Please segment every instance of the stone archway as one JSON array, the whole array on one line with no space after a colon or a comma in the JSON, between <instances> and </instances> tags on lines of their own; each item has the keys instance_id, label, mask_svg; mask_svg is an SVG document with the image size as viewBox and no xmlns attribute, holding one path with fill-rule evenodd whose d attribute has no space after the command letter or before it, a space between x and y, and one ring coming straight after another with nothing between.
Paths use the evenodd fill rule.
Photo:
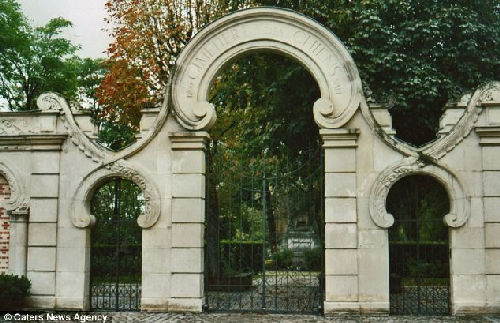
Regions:
<instances>
[{"instance_id":1,"label":"stone archway","mask_svg":"<svg viewBox=\"0 0 500 323\"><path fill-rule=\"evenodd\" d=\"M345 124L352 116L358 107L362 96L361 83L354 61L340 41L327 29L311 19L291 11L272 8L254 8L240 11L217 20L198 33L187 45L176 62L176 70L172 80L172 102L178 121L188 130L206 130L216 121L215 109L207 100L207 93L212 80L221 67L235 57L249 51L267 50L274 51L290 56L306 67L316 80L322 94L314 106L314 115L316 123L322 128L338 128Z\"/></svg>"},{"instance_id":2,"label":"stone archway","mask_svg":"<svg viewBox=\"0 0 500 323\"><path fill-rule=\"evenodd\" d=\"M351 214L356 212L356 151L358 132L354 129L339 129L349 122L364 99L358 72L353 60L344 46L329 30L311 19L292 11L273 8L255 8L236 12L214 22L198 33L187 45L177 60L175 73L172 78L170 87L173 111L177 120L184 128L193 132L171 134L173 157L173 187L184 187L187 180L194 186L204 186L204 145L208 134L199 130L209 130L216 120L215 108L207 98L211 82L221 68L238 56L254 51L272 51L292 58L305 67L318 84L320 97L311 108L315 122L319 126L325 152L325 214L334 213L339 204L345 206ZM327 291L325 298L325 312L337 307L348 307L352 305L349 297L342 299L335 295L345 293L345 279L349 285L357 275L354 266L338 275L331 260L343 255L337 251L341 248L354 248L349 244L344 247L341 235L337 238L334 231L356 233L354 221L342 222L327 217L324 231L330 236L325 242L325 268L326 276L324 281ZM195 224L176 219L180 213L199 214L199 205L205 203L205 190L194 193L173 189L173 254L186 252L185 247L189 246L192 252L203 252L204 242L203 232L205 218L197 219ZM192 273L192 267L178 265L172 274L172 293L168 309L200 311L204 302L203 277L203 272ZM181 233L197 228L196 244L183 242L180 238ZM196 289L189 297L176 289L189 280ZM356 258L355 250L350 250L351 261ZM199 266L203 263L193 258L190 262ZM179 241L175 240L178 231Z\"/></svg>"}]
</instances>

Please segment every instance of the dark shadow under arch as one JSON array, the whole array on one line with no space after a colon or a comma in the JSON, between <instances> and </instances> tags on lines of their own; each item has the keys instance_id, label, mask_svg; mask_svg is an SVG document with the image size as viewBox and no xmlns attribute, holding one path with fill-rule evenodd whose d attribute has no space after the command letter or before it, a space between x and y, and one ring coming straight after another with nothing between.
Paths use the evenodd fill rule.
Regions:
<instances>
[{"instance_id":1,"label":"dark shadow under arch","mask_svg":"<svg viewBox=\"0 0 500 323\"><path fill-rule=\"evenodd\" d=\"M386 203L387 211L394 216L395 222L389 229L390 288L390 312L394 315L448 315L450 311L450 300L449 243L448 228L445 224L443 218L450 210L450 199L445 187L433 177L425 175L411 175L402 178L394 184L389 192Z\"/></svg>"},{"instance_id":2,"label":"dark shadow under arch","mask_svg":"<svg viewBox=\"0 0 500 323\"><path fill-rule=\"evenodd\" d=\"M108 179L93 191L91 203L91 213L96 217L96 222L91 231L90 292L90 302L92 310L111 310L115 311L132 310L140 310L142 259L142 229L137 223L137 217L144 212L144 200L141 189L131 181L115 177Z\"/></svg>"}]
</instances>

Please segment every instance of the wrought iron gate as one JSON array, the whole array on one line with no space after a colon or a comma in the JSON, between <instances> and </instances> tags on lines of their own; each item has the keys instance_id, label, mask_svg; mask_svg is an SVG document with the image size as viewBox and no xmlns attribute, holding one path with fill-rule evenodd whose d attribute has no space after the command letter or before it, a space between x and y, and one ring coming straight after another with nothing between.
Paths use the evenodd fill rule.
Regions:
<instances>
[{"instance_id":1,"label":"wrought iron gate","mask_svg":"<svg viewBox=\"0 0 500 323\"><path fill-rule=\"evenodd\" d=\"M395 216L395 222L389 230L390 276L390 313L396 315L448 315L450 311L449 292L449 255L447 227L443 224L442 217L424 217L420 213L413 217L402 219Z\"/></svg>"},{"instance_id":2,"label":"wrought iron gate","mask_svg":"<svg viewBox=\"0 0 500 323\"><path fill-rule=\"evenodd\" d=\"M207 177L207 222L205 238L205 280L206 302L208 310L318 313L322 311L324 283L323 267L323 192L322 157L319 152L310 153L307 161L279 163L273 158L257 161L253 160L246 164L236 161L228 163L213 163ZM215 164L219 165L219 169L215 169Z\"/></svg>"},{"instance_id":3,"label":"wrought iron gate","mask_svg":"<svg viewBox=\"0 0 500 323\"><path fill-rule=\"evenodd\" d=\"M140 198L140 189L131 182L115 178L102 187L95 195L91 204L92 214L96 215L96 223L91 233L90 300L91 310L110 310L117 311L140 310L141 282L141 230L136 221L137 217L141 211L143 201Z\"/></svg>"}]
</instances>

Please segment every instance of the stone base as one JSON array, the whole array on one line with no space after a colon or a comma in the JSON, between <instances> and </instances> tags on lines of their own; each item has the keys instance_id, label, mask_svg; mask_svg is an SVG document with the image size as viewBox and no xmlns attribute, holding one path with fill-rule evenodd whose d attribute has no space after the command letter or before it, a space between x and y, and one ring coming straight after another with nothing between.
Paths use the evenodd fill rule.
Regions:
<instances>
[{"instance_id":1,"label":"stone base","mask_svg":"<svg viewBox=\"0 0 500 323\"><path fill-rule=\"evenodd\" d=\"M465 303L454 303L452 306L452 314L455 315L469 315L493 313L497 313L499 312L494 312L494 307L489 307L484 303L479 303L481 302L476 303L470 302L472 303L467 303L463 302Z\"/></svg>"},{"instance_id":2,"label":"stone base","mask_svg":"<svg viewBox=\"0 0 500 323\"><path fill-rule=\"evenodd\" d=\"M168 311L168 307L169 299L159 298L142 298L141 301L141 309L142 311L155 312L166 312Z\"/></svg>"},{"instance_id":3,"label":"stone base","mask_svg":"<svg viewBox=\"0 0 500 323\"><path fill-rule=\"evenodd\" d=\"M81 298L57 297L55 300L55 308L59 310L81 311L85 311L89 310L89 306L88 302L86 302Z\"/></svg>"},{"instance_id":4,"label":"stone base","mask_svg":"<svg viewBox=\"0 0 500 323\"><path fill-rule=\"evenodd\" d=\"M324 311L325 315L342 315L359 314L360 312L360 306L358 302L337 302L325 301L324 304Z\"/></svg>"},{"instance_id":5,"label":"stone base","mask_svg":"<svg viewBox=\"0 0 500 323\"><path fill-rule=\"evenodd\" d=\"M54 309L56 304L54 296L29 296L27 300L28 307L32 308L41 309Z\"/></svg>"},{"instance_id":6,"label":"stone base","mask_svg":"<svg viewBox=\"0 0 500 323\"><path fill-rule=\"evenodd\" d=\"M203 308L203 303L204 303L202 298L171 298L168 302L168 311L171 312L202 312Z\"/></svg>"},{"instance_id":7,"label":"stone base","mask_svg":"<svg viewBox=\"0 0 500 323\"><path fill-rule=\"evenodd\" d=\"M389 302L360 302L359 305L361 314L382 315L388 315L390 310Z\"/></svg>"}]
</instances>

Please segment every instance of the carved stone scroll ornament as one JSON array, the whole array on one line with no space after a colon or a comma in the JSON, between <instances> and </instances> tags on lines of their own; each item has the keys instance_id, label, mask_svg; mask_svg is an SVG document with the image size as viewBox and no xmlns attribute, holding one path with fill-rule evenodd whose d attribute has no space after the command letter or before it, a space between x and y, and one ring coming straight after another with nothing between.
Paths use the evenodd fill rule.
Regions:
<instances>
[{"instance_id":1,"label":"carved stone scroll ornament","mask_svg":"<svg viewBox=\"0 0 500 323\"><path fill-rule=\"evenodd\" d=\"M106 150L92 142L79 127L75 121L70 108L65 99L56 93L48 92L40 95L37 99L37 106L42 111L61 111L64 124L72 143L89 158L96 162L102 162L106 155Z\"/></svg>"},{"instance_id":2,"label":"carved stone scroll ornament","mask_svg":"<svg viewBox=\"0 0 500 323\"><path fill-rule=\"evenodd\" d=\"M431 176L440 182L447 190L450 202L450 212L444 217L444 221L448 226L456 228L465 224L470 216L470 198L456 176L441 166L433 165L426 165L418 161L418 159L413 157L408 157L401 162L388 167L380 173L372 187L370 194L370 201L369 205L370 211L370 215L375 224L382 228L387 228L393 225L394 221L394 217L386 211L386 201L390 190L397 181L406 176L418 174Z\"/></svg>"},{"instance_id":3,"label":"carved stone scroll ornament","mask_svg":"<svg viewBox=\"0 0 500 323\"><path fill-rule=\"evenodd\" d=\"M152 181L144 176L144 172L138 171L137 165L131 166L123 161L119 161L98 169L86 176L77 189L71 204L70 212L73 225L80 228L85 228L93 225L96 221L95 216L90 213L90 202L94 193L99 187L103 183L108 179L118 177L129 180L136 184L142 191L144 197L145 203L144 213L139 216L137 220L138 225L143 228L148 228L154 225L157 221L160 214L161 202L159 190L154 186Z\"/></svg>"},{"instance_id":4,"label":"carved stone scroll ornament","mask_svg":"<svg viewBox=\"0 0 500 323\"><path fill-rule=\"evenodd\" d=\"M340 41L328 30L313 20L291 11L274 8L253 8L236 12L215 21L199 32L185 47L177 60L170 88L173 108L179 123L188 130L205 130L211 127L216 119L215 109L207 100L211 84L216 75L225 65L236 57L252 51L268 51L277 52L294 59L308 70L317 82L322 97L314 105L314 115L316 123L322 128L338 128L348 122L358 108L362 92L361 83L357 69L349 53Z\"/></svg>"},{"instance_id":5,"label":"carved stone scroll ornament","mask_svg":"<svg viewBox=\"0 0 500 323\"><path fill-rule=\"evenodd\" d=\"M25 188L23 184L19 179L20 177L15 175L15 173L6 165L2 162L0 162L0 175L4 176L7 181L9 185L10 191L10 198L3 201L3 205L7 211L19 214L27 214L29 211L29 198L26 194Z\"/></svg>"},{"instance_id":6,"label":"carved stone scroll ornament","mask_svg":"<svg viewBox=\"0 0 500 323\"><path fill-rule=\"evenodd\" d=\"M360 105L362 113L369 126L374 134L378 135L380 139L393 149L402 153L403 155L416 157L421 153L428 156L434 160L438 160L444 157L447 153L451 151L467 137L475 126L478 119L483 110L481 106L488 105L488 102L493 102L493 96L500 94L500 82L491 82L476 90L469 102L464 113L449 133L433 141L422 147L418 148L412 146L396 138L385 133L375 121L368 105L363 99Z\"/></svg>"}]
</instances>

